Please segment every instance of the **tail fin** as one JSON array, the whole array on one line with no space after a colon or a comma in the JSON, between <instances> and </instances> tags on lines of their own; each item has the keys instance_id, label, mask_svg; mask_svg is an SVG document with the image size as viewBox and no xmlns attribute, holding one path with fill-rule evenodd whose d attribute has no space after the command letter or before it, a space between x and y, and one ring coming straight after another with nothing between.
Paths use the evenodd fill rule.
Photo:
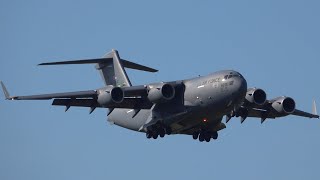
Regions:
<instances>
[{"instance_id":1,"label":"tail fin","mask_svg":"<svg viewBox=\"0 0 320 180\"><path fill-rule=\"evenodd\" d=\"M152 68L148 67L128 61L120 58L118 51L113 49L112 51L103 56L103 58L95 59L78 60L58 62L42 63L38 65L56 65L77 64L96 64L96 69L99 70L103 80L104 80L105 85L122 86L131 86L131 83L124 68L125 67L138 70L152 72L157 72L157 70Z\"/></svg>"},{"instance_id":2,"label":"tail fin","mask_svg":"<svg viewBox=\"0 0 320 180\"><path fill-rule=\"evenodd\" d=\"M103 57L106 58L112 58L113 62L108 65L104 63L105 64L98 63L96 67L100 72L102 77L106 83L109 82L116 86L131 86L131 83L123 66L119 56L118 51L117 51L113 49L110 53L108 53Z\"/></svg>"}]
</instances>

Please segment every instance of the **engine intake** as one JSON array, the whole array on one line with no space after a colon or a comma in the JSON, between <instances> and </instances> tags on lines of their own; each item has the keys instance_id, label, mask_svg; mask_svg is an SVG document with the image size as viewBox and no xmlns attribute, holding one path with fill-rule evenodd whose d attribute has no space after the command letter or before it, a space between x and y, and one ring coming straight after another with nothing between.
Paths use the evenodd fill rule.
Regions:
<instances>
[{"instance_id":1,"label":"engine intake","mask_svg":"<svg viewBox=\"0 0 320 180\"><path fill-rule=\"evenodd\" d=\"M259 105L263 105L266 101L266 97L267 99L266 95L265 91L264 91L261 89L255 88L251 88L253 89L249 89L246 94L246 97L245 97L248 102L253 103Z\"/></svg>"},{"instance_id":2,"label":"engine intake","mask_svg":"<svg viewBox=\"0 0 320 180\"><path fill-rule=\"evenodd\" d=\"M163 83L160 84L150 85L149 86L148 99L153 103L163 103L169 101L174 98L175 94L175 89L172 85Z\"/></svg>"},{"instance_id":3,"label":"engine intake","mask_svg":"<svg viewBox=\"0 0 320 180\"><path fill-rule=\"evenodd\" d=\"M281 113L290 114L294 112L295 110L295 102L292 98L288 97L279 97L275 99L275 100L272 104L273 110L274 108L277 112Z\"/></svg>"},{"instance_id":4,"label":"engine intake","mask_svg":"<svg viewBox=\"0 0 320 180\"><path fill-rule=\"evenodd\" d=\"M107 106L113 103L120 103L122 102L124 98L124 94L123 90L119 87L110 87L110 88L99 90L99 93L97 101L101 106Z\"/></svg>"}]
</instances>

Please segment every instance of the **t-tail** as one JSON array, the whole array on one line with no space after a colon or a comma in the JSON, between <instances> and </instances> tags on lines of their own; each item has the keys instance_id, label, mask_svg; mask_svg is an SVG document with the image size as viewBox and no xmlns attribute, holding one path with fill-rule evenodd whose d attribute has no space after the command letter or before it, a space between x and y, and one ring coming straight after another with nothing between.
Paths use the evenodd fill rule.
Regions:
<instances>
[{"instance_id":1,"label":"t-tail","mask_svg":"<svg viewBox=\"0 0 320 180\"><path fill-rule=\"evenodd\" d=\"M57 65L78 64L96 64L96 68L100 73L105 85L111 85L119 87L126 87L131 86L131 83L125 70L125 67L128 68L144 71L151 72L157 72L158 70L145 66L125 60L120 58L118 51L113 49L113 50L102 57L103 58L93 59L78 60L68 61L56 62L42 63L38 65Z\"/></svg>"}]
</instances>

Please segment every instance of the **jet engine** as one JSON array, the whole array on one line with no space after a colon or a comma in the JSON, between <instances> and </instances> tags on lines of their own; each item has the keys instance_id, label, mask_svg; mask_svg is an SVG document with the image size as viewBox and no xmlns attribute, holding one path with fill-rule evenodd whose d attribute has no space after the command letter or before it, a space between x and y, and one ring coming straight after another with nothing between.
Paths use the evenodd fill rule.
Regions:
<instances>
[{"instance_id":1,"label":"jet engine","mask_svg":"<svg viewBox=\"0 0 320 180\"><path fill-rule=\"evenodd\" d=\"M293 113L295 110L295 102L292 98L283 96L284 97L280 97L276 98L272 104L273 109L280 113L289 114Z\"/></svg>"},{"instance_id":2,"label":"jet engine","mask_svg":"<svg viewBox=\"0 0 320 180\"><path fill-rule=\"evenodd\" d=\"M166 102L174 98L175 94L175 89L172 85L164 83L160 83L160 84L149 85L148 99L153 103L161 103Z\"/></svg>"},{"instance_id":3,"label":"jet engine","mask_svg":"<svg viewBox=\"0 0 320 180\"><path fill-rule=\"evenodd\" d=\"M266 95L265 91L261 90L263 89L254 88L250 88L252 89L248 89L248 90L245 97L246 99L249 103L253 103L257 105L263 105L266 101Z\"/></svg>"},{"instance_id":4,"label":"jet engine","mask_svg":"<svg viewBox=\"0 0 320 180\"><path fill-rule=\"evenodd\" d=\"M122 102L124 98L124 94L123 90L119 87L108 87L110 88L99 90L99 92L97 102L102 106L107 106L113 103L120 103Z\"/></svg>"}]
</instances>

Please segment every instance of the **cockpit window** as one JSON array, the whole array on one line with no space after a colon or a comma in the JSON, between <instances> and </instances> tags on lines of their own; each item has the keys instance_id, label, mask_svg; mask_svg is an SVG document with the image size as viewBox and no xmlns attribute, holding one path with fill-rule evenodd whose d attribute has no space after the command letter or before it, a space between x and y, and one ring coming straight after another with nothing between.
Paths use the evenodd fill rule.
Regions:
<instances>
[{"instance_id":1,"label":"cockpit window","mask_svg":"<svg viewBox=\"0 0 320 180\"><path fill-rule=\"evenodd\" d=\"M228 79L229 79L238 75L227 75L223 78Z\"/></svg>"},{"instance_id":2,"label":"cockpit window","mask_svg":"<svg viewBox=\"0 0 320 180\"><path fill-rule=\"evenodd\" d=\"M233 76L237 76L242 78L243 76L239 73L235 73L237 74Z\"/></svg>"},{"instance_id":3,"label":"cockpit window","mask_svg":"<svg viewBox=\"0 0 320 180\"><path fill-rule=\"evenodd\" d=\"M225 75L223 79L225 80L235 77L241 77L243 76L239 73L233 73L231 71L229 75Z\"/></svg>"}]
</instances>

